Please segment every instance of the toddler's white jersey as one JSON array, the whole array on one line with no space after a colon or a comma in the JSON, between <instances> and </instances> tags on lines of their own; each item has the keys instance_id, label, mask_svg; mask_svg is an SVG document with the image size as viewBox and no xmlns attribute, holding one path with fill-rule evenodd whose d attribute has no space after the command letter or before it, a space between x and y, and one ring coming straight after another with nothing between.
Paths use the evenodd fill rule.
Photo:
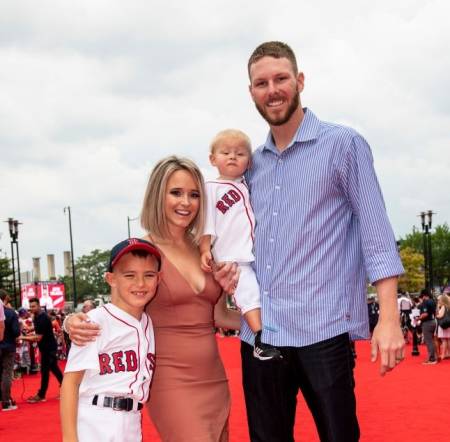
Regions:
<instances>
[{"instance_id":1,"label":"toddler's white jersey","mask_svg":"<svg viewBox=\"0 0 450 442\"><path fill-rule=\"evenodd\" d=\"M206 222L204 234L211 236L213 258L217 261L254 262L254 256L252 251L253 247L255 221L253 211L250 204L248 187L242 177L237 180L223 180L219 179L206 182Z\"/></svg>"},{"instance_id":2,"label":"toddler's white jersey","mask_svg":"<svg viewBox=\"0 0 450 442\"><path fill-rule=\"evenodd\" d=\"M149 394L149 388L155 365L155 349L152 323L148 315L144 311L140 321L135 318L113 304L108 304L87 313L90 319L101 326L101 334L96 340L83 347L72 344L65 371L69 372L86 370L79 388L80 402L91 399L94 395L99 394L114 396L126 396L145 403Z\"/></svg>"}]
</instances>

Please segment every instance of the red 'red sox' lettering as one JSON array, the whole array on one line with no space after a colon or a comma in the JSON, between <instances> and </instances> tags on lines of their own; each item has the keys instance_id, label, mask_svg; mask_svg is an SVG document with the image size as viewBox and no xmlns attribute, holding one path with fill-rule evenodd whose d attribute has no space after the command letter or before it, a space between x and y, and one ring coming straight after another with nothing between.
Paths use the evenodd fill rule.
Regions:
<instances>
[{"instance_id":1,"label":"red 'red sox' lettering","mask_svg":"<svg viewBox=\"0 0 450 442\"><path fill-rule=\"evenodd\" d=\"M147 355L148 361L149 359L150 370L153 371L155 367L155 355L152 353L148 353Z\"/></svg>"},{"instance_id":2,"label":"red 'red sox' lettering","mask_svg":"<svg viewBox=\"0 0 450 442\"><path fill-rule=\"evenodd\" d=\"M128 350L124 352L122 351L115 352L110 355L106 353L99 354L100 375L123 372L135 372L138 368L138 359L136 354L134 350Z\"/></svg>"},{"instance_id":3,"label":"red 'red sox' lettering","mask_svg":"<svg viewBox=\"0 0 450 442\"><path fill-rule=\"evenodd\" d=\"M239 201L241 200L241 195L237 192L232 189L225 193L222 197L216 204L216 208L221 212L224 214L229 210L229 208Z\"/></svg>"}]
</instances>

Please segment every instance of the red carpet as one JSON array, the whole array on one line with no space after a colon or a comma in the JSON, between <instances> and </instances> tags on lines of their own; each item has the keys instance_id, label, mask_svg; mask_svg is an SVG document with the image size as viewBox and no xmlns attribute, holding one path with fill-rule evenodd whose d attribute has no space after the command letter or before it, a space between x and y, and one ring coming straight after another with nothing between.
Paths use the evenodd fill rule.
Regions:
<instances>
[{"instance_id":1,"label":"red carpet","mask_svg":"<svg viewBox=\"0 0 450 442\"><path fill-rule=\"evenodd\" d=\"M450 440L450 433L448 415L450 392L450 359L433 366L420 365L426 355L425 347L420 347L421 357L410 357L411 347L407 347L407 359L393 372L383 378L379 376L377 369L369 360L369 344L365 342L357 343L356 390L358 401L358 412L363 442L403 442L408 441L421 442ZM38 374L13 382L13 396L20 408L16 411L0 412L0 441L29 442L39 441L52 442L61 440L59 425L59 402L56 397L58 393L56 382L52 375L46 403L28 404L23 400L37 392L40 376ZM218 341L230 382L233 403L230 424L231 442L243 442L248 440L240 371L239 340L235 338L225 338ZM297 441L313 442L318 440L313 421L300 395L295 433ZM160 441L148 417L144 413L144 442Z\"/></svg>"}]
</instances>

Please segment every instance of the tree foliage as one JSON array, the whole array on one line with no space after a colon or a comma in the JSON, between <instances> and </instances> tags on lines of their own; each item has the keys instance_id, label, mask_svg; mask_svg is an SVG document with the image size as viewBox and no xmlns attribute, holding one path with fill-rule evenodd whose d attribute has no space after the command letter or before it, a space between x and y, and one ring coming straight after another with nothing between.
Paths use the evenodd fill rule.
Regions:
<instances>
[{"instance_id":1,"label":"tree foliage","mask_svg":"<svg viewBox=\"0 0 450 442\"><path fill-rule=\"evenodd\" d=\"M9 259L5 257L0 257L0 288L2 288L7 290L11 290L11 283L10 278L13 272L11 267L11 263Z\"/></svg>"},{"instance_id":2,"label":"tree foliage","mask_svg":"<svg viewBox=\"0 0 450 442\"><path fill-rule=\"evenodd\" d=\"M100 295L109 293L109 288L107 284L104 280L104 275L107 269L110 251L103 251L96 249L87 255L83 255L76 260L75 267L76 280L77 302L87 298L92 298ZM71 275L58 278L65 284L67 300L73 300L73 280Z\"/></svg>"},{"instance_id":3,"label":"tree foliage","mask_svg":"<svg viewBox=\"0 0 450 442\"><path fill-rule=\"evenodd\" d=\"M424 256L410 247L405 247L400 250L400 254L405 271L405 274L401 275L399 279L399 290L401 290L413 293L419 292L424 286L425 282L424 271Z\"/></svg>"},{"instance_id":4,"label":"tree foliage","mask_svg":"<svg viewBox=\"0 0 450 442\"><path fill-rule=\"evenodd\" d=\"M431 234L433 274L433 280L434 284L443 287L449 283L450 279L450 229L447 223L437 226ZM423 256L424 245L423 240L423 233L414 227L412 233L408 234L400 240L400 249L401 251L408 248Z\"/></svg>"}]
</instances>

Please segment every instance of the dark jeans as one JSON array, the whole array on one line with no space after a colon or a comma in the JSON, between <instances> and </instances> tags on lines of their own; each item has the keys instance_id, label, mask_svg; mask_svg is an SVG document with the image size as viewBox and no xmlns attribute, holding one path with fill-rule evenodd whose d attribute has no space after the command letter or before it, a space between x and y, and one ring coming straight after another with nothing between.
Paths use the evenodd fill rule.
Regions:
<instances>
[{"instance_id":1,"label":"dark jeans","mask_svg":"<svg viewBox=\"0 0 450 442\"><path fill-rule=\"evenodd\" d=\"M48 352L41 352L41 385L38 394L41 398L45 398L46 393L48 388L49 380L49 372L51 371L57 379L60 385L61 385L63 377L61 370L59 369L58 362L56 355L56 351L52 351Z\"/></svg>"},{"instance_id":2,"label":"dark jeans","mask_svg":"<svg viewBox=\"0 0 450 442\"><path fill-rule=\"evenodd\" d=\"M1 398L2 402L6 402L11 400L11 386L12 382L14 365L15 351L5 350L0 349L0 368L1 390Z\"/></svg>"},{"instance_id":3,"label":"dark jeans","mask_svg":"<svg viewBox=\"0 0 450 442\"><path fill-rule=\"evenodd\" d=\"M422 322L422 329L425 343L427 348L428 354L428 359L431 361L436 361L436 356L435 349L433 339L436 328L436 320L435 319Z\"/></svg>"},{"instance_id":4,"label":"dark jeans","mask_svg":"<svg viewBox=\"0 0 450 442\"><path fill-rule=\"evenodd\" d=\"M344 334L306 347L279 347L283 357L283 361L261 361L253 357L253 347L242 342L241 349L243 381L251 442L294 442L294 425L298 390L301 390L315 421L321 442L354 442L359 440L359 426L357 421L353 371L354 365L348 334Z\"/></svg>"}]
</instances>

